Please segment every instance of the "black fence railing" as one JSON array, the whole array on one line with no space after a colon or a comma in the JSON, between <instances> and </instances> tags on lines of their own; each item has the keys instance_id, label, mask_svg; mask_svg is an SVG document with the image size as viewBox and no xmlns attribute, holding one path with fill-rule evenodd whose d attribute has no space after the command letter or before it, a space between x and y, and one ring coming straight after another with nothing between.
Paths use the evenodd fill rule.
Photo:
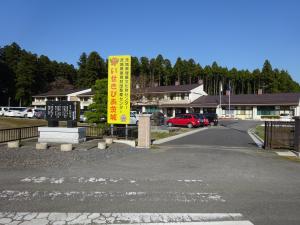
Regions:
<instances>
[{"instance_id":1,"label":"black fence railing","mask_svg":"<svg viewBox=\"0 0 300 225\"><path fill-rule=\"evenodd\" d=\"M274 149L278 148L289 149L294 149L294 138L295 126L295 122L291 121L292 122L278 121L266 121L265 124L265 133L264 148L267 149Z\"/></svg>"},{"instance_id":2,"label":"black fence railing","mask_svg":"<svg viewBox=\"0 0 300 225\"><path fill-rule=\"evenodd\" d=\"M109 127L107 128L103 128L95 126L82 126L86 128L86 137L91 138L101 138L104 136L112 136L117 137L123 139L136 139L138 136L138 127L136 126L128 126L126 129L126 126L114 126L113 128Z\"/></svg>"},{"instance_id":3,"label":"black fence railing","mask_svg":"<svg viewBox=\"0 0 300 225\"><path fill-rule=\"evenodd\" d=\"M1 129L0 132L0 143L25 139L31 138L38 137L38 127L40 126L32 126L30 127L23 127L17 128Z\"/></svg>"}]
</instances>

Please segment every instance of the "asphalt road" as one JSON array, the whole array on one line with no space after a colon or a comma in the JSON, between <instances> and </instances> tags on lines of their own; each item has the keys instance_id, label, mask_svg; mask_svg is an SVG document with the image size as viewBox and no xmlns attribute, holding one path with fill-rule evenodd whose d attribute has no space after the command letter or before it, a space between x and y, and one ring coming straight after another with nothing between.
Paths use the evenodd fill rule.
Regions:
<instances>
[{"instance_id":1,"label":"asphalt road","mask_svg":"<svg viewBox=\"0 0 300 225\"><path fill-rule=\"evenodd\" d=\"M242 147L255 147L256 145L253 141L248 134L248 129L262 123L259 121L240 121L236 120L228 121L230 120L224 121L219 121L219 126L212 127L204 132L202 132L191 135L179 139L173 140L175 141L165 143L164 145L179 145L186 144L208 146L221 146Z\"/></svg>"},{"instance_id":2,"label":"asphalt road","mask_svg":"<svg viewBox=\"0 0 300 225\"><path fill-rule=\"evenodd\" d=\"M57 218L56 224L64 224L66 216L77 216L79 224L91 222L89 218L96 217L99 223L147 223L181 221L181 222L218 221L222 224L289 225L300 225L300 163L281 158L271 152L264 151L242 142L243 146L226 146L222 143L216 146L217 140L211 145L204 145L185 143L181 138L181 144L160 146L149 150L133 150L121 145L115 145L104 153L95 149L81 152L72 152L72 157L64 157L65 165L53 167L44 163L31 167L29 163L23 168L15 164L2 166L0 172L0 212L10 212L14 214L0 214L0 221L12 222L14 217L25 224L51 224L53 220ZM59 154L50 148L48 154L31 154L36 163L43 161L52 154ZM246 130L251 125L247 123L227 124L231 129ZM17 154L18 162L22 161L22 157L14 151L28 151L25 147L19 150L11 150L10 154ZM200 136L206 132L217 131L217 127L196 134ZM36 212L25 216L19 212ZM5 154L5 147L0 147L1 154ZM109 213L132 213L124 215ZM36 219L46 216L47 220ZM79 213L67 215L63 213ZM226 128L219 127L221 131ZM54 212L59 214L50 214Z\"/></svg>"}]
</instances>

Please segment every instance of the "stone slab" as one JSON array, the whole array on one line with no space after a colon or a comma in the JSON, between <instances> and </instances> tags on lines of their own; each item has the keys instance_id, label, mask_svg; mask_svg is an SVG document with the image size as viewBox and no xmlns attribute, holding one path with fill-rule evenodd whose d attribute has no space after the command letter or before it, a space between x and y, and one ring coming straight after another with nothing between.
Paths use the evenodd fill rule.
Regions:
<instances>
[{"instance_id":1,"label":"stone slab","mask_svg":"<svg viewBox=\"0 0 300 225\"><path fill-rule=\"evenodd\" d=\"M39 131L39 135L38 142L43 143L64 143L75 144L80 143L86 141L86 128L82 127L73 128L57 127L39 127L38 130Z\"/></svg>"}]
</instances>

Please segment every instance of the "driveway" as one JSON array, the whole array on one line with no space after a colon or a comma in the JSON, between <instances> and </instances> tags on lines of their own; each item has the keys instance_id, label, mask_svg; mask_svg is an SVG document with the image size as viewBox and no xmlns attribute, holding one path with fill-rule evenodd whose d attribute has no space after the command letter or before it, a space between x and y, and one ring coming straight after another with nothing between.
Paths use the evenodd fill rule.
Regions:
<instances>
[{"instance_id":1,"label":"driveway","mask_svg":"<svg viewBox=\"0 0 300 225\"><path fill-rule=\"evenodd\" d=\"M256 147L255 143L250 137L247 132L249 128L255 127L257 125L263 123L260 121L246 121L233 120L229 121L220 121L219 126L215 127L211 127L207 130L183 137L170 142L165 143L164 145L192 145L213 146L219 146L242 147Z\"/></svg>"}]
</instances>

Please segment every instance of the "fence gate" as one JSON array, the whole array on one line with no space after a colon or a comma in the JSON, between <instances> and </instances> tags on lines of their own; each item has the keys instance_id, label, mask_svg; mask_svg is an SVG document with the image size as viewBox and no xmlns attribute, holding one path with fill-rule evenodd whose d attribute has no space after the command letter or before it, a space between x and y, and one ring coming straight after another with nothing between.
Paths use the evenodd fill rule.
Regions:
<instances>
[{"instance_id":1,"label":"fence gate","mask_svg":"<svg viewBox=\"0 0 300 225\"><path fill-rule=\"evenodd\" d=\"M283 148L286 149L294 149L294 138L295 126L295 122L274 121L266 121L265 124L265 133L264 148L267 149Z\"/></svg>"}]
</instances>

